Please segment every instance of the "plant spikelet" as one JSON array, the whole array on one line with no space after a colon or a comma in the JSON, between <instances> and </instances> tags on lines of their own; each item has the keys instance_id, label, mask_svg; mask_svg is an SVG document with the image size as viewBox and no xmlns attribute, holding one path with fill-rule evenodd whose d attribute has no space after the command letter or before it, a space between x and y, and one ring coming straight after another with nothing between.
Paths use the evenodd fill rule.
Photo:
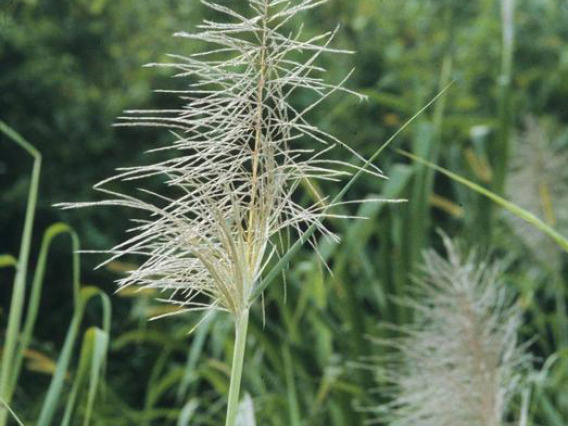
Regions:
<instances>
[{"instance_id":1,"label":"plant spikelet","mask_svg":"<svg viewBox=\"0 0 568 426\"><path fill-rule=\"evenodd\" d=\"M318 201L309 206L301 206L294 195L301 183L316 193L314 179L335 181L351 174L357 167L348 162L326 160L326 154L337 146L344 149L348 157L358 161L359 156L340 141L307 121L307 113L335 92L351 92L339 84L325 82L325 70L316 64L318 59L324 53L350 53L329 47L336 31L305 39L301 27L291 31L285 29L298 14L326 2L319 0L247 0L249 14L241 13L231 6L201 1L224 19L220 22L203 21L197 33L177 32L176 37L200 42L210 49L187 56L169 55L170 62L149 65L169 68L189 84L185 91L173 91L182 100L183 106L177 109L127 111L117 125L163 127L169 130L173 138L172 144L154 150L170 152L172 158L154 164L121 169L119 174L98 184L95 188L111 198L106 201L72 204L66 207L101 205L123 206L141 211L146 217L136 220L129 239L110 250L110 261L132 255L143 258L142 264L118 283L123 287L133 285L159 289L168 295L163 298L192 310L215 308L233 313L236 317L249 308L249 297L271 255L279 256L281 249L273 237L285 230L293 230L296 236L309 226L316 224L321 234L336 238L321 222L328 213L327 198L318 194ZM113 189L118 182L140 181L161 178L165 189L158 194L142 189L134 195ZM300 90L308 91L315 100L304 110L295 109L291 99ZM378 168L369 168L367 172L383 178ZM306 147L305 140L311 140L314 146Z\"/></svg>"},{"instance_id":2,"label":"plant spikelet","mask_svg":"<svg viewBox=\"0 0 568 426\"><path fill-rule=\"evenodd\" d=\"M500 280L501 265L480 262L474 254L464 257L456 249L451 241L444 237L448 256L447 261L431 249L425 255L424 278L417 283L416 295L402 303L416 313L413 324L396 328L402 334L398 338L379 341L383 348L391 351L374 370L378 370L380 382L390 384L385 388L392 401L372 410L379 419L368 424L387 424L395 426L503 426L512 398L522 389L529 358L523 347L518 344L517 336L520 323L520 312Z\"/></svg>"}]
</instances>

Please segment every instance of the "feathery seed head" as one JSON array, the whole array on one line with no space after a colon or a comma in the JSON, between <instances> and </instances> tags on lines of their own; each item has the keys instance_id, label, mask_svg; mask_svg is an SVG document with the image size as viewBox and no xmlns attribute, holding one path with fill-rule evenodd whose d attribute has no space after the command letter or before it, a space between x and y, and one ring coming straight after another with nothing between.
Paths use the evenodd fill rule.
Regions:
<instances>
[{"instance_id":1,"label":"feathery seed head","mask_svg":"<svg viewBox=\"0 0 568 426\"><path fill-rule=\"evenodd\" d=\"M480 262L475 255L464 257L456 249L451 241L444 236L448 257L447 261L431 249L425 255L425 278L418 283L417 294L404 302L415 312L415 323L399 328L402 336L393 340L378 341L385 349L389 347L394 351L381 365L372 367L379 373L379 378L390 385L387 392L392 398L391 402L373 410L392 426L497 426L502 425L512 397L522 390L523 369L528 368L529 358L523 347L518 345L517 337L521 313L500 281L501 265Z\"/></svg>"},{"instance_id":2,"label":"feathery seed head","mask_svg":"<svg viewBox=\"0 0 568 426\"><path fill-rule=\"evenodd\" d=\"M174 91L185 104L180 109L129 111L118 120L120 126L151 126L168 128L174 139L170 145L155 150L171 152L171 159L153 164L122 169L119 174L98 184L96 189L112 198L106 201L65 205L69 208L96 205L119 205L146 212L146 219L136 221L130 238L110 251L110 261L128 255L142 256L144 260L141 266L119 282L121 286L139 285L169 291L168 300L193 310L214 308L228 311L237 316L249 308L249 297L269 258L280 250L271 237L288 228L300 234L305 227L315 223L322 234L335 238L321 223L326 213L326 197L308 207L299 205L292 197L300 183L315 179L335 181L351 173L355 167L349 163L324 159L324 154L338 146L348 150L353 157L360 158L342 142L306 121L307 113L336 91L350 92L341 85L328 84L323 77L325 71L315 63L323 53L348 53L328 47L336 31L305 39L300 28L294 31L285 30L287 24L299 13L318 6L328 0L248 0L250 16L246 16L229 7L203 0L203 4L226 18L223 22L204 21L197 33L177 33L177 37L205 42L211 49L188 56L169 55L171 62L149 65L170 68L188 81L188 90ZM161 178L165 184L164 193L157 194L143 189L140 197L107 189L108 184L119 181L141 181L149 178ZM297 110L290 100L297 90L306 90L320 98L304 110ZM323 148L305 149L303 139L310 139ZM382 172L375 167L368 172L383 178Z\"/></svg>"}]
</instances>

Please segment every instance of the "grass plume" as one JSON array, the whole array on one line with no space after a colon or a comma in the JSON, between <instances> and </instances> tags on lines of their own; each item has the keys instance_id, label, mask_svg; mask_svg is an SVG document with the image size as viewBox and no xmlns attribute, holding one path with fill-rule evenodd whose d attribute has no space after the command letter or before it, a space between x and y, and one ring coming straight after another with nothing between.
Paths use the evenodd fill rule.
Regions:
<instances>
[{"instance_id":1,"label":"grass plume","mask_svg":"<svg viewBox=\"0 0 568 426\"><path fill-rule=\"evenodd\" d=\"M502 268L500 264L480 261L476 255L463 256L449 239L444 236L447 260L431 249L425 255L424 278L417 283L416 294L403 302L415 312L414 322L398 329L403 335L395 340L380 341L384 346L392 348L394 352L379 369L379 377L391 385L389 391L392 401L376 409L380 421L386 420L392 426L428 425L445 426L502 426L510 409L510 402L523 388L523 369L527 366L528 358L517 337L521 320L520 312L500 278Z\"/></svg>"},{"instance_id":2,"label":"grass plume","mask_svg":"<svg viewBox=\"0 0 568 426\"><path fill-rule=\"evenodd\" d=\"M339 140L306 121L306 114L335 91L350 92L342 86L325 82L325 70L316 65L317 58L324 53L349 53L329 47L336 30L305 40L301 28L294 32L284 32L283 27L298 14L325 2L312 0L297 2L278 0L248 0L252 16L246 17L228 7L203 1L205 5L225 16L231 23L205 21L197 34L177 33L177 37L205 42L212 49L188 56L170 55L171 62L149 65L170 68L188 80L188 89L177 93L185 105L179 109L130 111L118 121L120 126L155 126L168 128L173 138L171 145L155 149L171 152L171 159L153 164L122 169L119 174L96 185L96 189L111 200L65 205L70 208L99 205L128 207L145 212L147 218L135 220L129 239L110 250L109 262L130 254L147 259L118 284L122 287L137 285L169 291L168 300L194 310L214 308L227 311L238 317L248 310L250 296L271 254L278 253L278 247L270 238L284 230L295 230L300 236L305 228L315 223L321 233L336 238L322 223L326 209L326 197L310 206L300 206L293 197L301 181L320 180L339 180L357 168L346 162L325 159L325 154L337 147L343 147L353 159L359 157ZM141 188L134 196L108 188L117 182L134 181L138 183L149 178L163 179L164 191L157 194ZM296 110L290 99L299 90L309 91L319 99L303 110ZM380 170L370 167L369 173L382 177ZM313 140L317 146L305 147L305 139Z\"/></svg>"},{"instance_id":3,"label":"grass plume","mask_svg":"<svg viewBox=\"0 0 568 426\"><path fill-rule=\"evenodd\" d=\"M172 69L189 84L187 90L173 91L183 103L183 107L163 110L131 110L119 119L119 126L161 127L168 129L173 139L169 145L151 150L169 152L171 159L151 164L120 169L118 174L97 184L95 189L110 198L102 201L68 204L64 207L119 206L143 212L143 217L135 217L127 240L108 251L108 263L127 256L142 259L141 265L119 281L120 287L138 286L161 290L166 302L183 306L179 312L222 310L234 315L236 334L227 419L227 425L235 425L250 306L264 269L272 257L285 254L286 246L273 237L286 232L300 238L315 226L320 234L337 239L322 223L330 215L330 201L311 184L313 180L336 181L360 171L382 178L382 171L366 162L342 141L306 121L308 113L335 92L354 93L342 86L347 78L336 85L325 81L325 70L316 63L321 54L351 53L329 47L338 29L310 38L305 37L301 27L291 31L284 28L299 14L323 4L328 0L247 0L249 14L241 14L239 9L203 0L203 4L225 18L220 21L203 21L197 33L177 32L176 37L205 43L210 49L187 56L169 55L170 62L149 65ZM318 196L312 205L304 206L297 203L295 194L302 181ZM297 91L309 92L314 100L303 110L297 109L291 101ZM362 168L348 161L329 159L328 152L338 147L344 149L347 157L365 164ZM142 182L148 179L160 179L164 189L158 193L143 188ZM134 193L114 189L127 182L137 182L142 188ZM311 140L314 146L305 146L305 140Z\"/></svg>"}]
</instances>

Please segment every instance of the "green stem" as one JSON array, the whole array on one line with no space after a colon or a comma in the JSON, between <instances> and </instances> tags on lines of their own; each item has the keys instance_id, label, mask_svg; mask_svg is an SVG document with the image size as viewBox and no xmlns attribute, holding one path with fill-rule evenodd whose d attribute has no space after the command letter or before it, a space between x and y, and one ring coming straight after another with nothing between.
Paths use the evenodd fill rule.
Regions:
<instances>
[{"instance_id":1,"label":"green stem","mask_svg":"<svg viewBox=\"0 0 568 426\"><path fill-rule=\"evenodd\" d=\"M509 201L480 185L473 182L437 165L423 159L403 150L397 149L396 151L401 154L412 160L423 164L443 174L453 180L488 198L497 204L506 209L516 216L525 221L551 238L565 251L568 253L568 239L558 232L552 227L528 211L521 208Z\"/></svg>"},{"instance_id":2,"label":"green stem","mask_svg":"<svg viewBox=\"0 0 568 426\"><path fill-rule=\"evenodd\" d=\"M235 344L234 348L228 400L227 416L226 421L226 426L235 426L238 411L239 397L242 374L245 353L247 332L249 319L249 312L247 308L236 320L235 326L236 334Z\"/></svg>"},{"instance_id":3,"label":"green stem","mask_svg":"<svg viewBox=\"0 0 568 426\"><path fill-rule=\"evenodd\" d=\"M505 188L507 170L513 124L512 82L514 69L514 57L515 31L514 22L515 6L516 0L502 0L502 29L503 35L501 72L499 78L499 88L500 90L498 111L499 115L499 126L498 139L494 149L494 176L493 191L500 195L503 195Z\"/></svg>"},{"instance_id":4,"label":"green stem","mask_svg":"<svg viewBox=\"0 0 568 426\"><path fill-rule=\"evenodd\" d=\"M10 404L11 400L10 384L13 376L13 361L20 333L21 321L25 299L25 289L32 239L32 235L38 195L41 166L41 154L30 144L12 129L0 121L0 134L4 133L11 139L28 152L34 159L29 189L27 205L19 255L17 261L16 274L14 280L13 289L1 367L0 368L0 396L6 404ZM7 410L0 410L0 426L6 425L7 420Z\"/></svg>"},{"instance_id":5,"label":"green stem","mask_svg":"<svg viewBox=\"0 0 568 426\"><path fill-rule=\"evenodd\" d=\"M65 380L65 376L68 370L69 363L72 355L75 341L80 330L81 321L85 306L81 306L78 311L74 315L59 358L56 369L52 377L40 414L37 426L48 426L52 424L53 419Z\"/></svg>"}]
</instances>

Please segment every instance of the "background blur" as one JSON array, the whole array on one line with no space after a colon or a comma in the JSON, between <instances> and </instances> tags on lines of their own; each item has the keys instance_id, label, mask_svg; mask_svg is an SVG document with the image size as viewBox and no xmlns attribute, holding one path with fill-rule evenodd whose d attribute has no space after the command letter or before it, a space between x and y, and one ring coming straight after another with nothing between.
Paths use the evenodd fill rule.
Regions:
<instances>
[{"instance_id":1,"label":"background blur","mask_svg":"<svg viewBox=\"0 0 568 426\"><path fill-rule=\"evenodd\" d=\"M349 87L368 96L368 103L337 95L313 112L311 120L368 156L451 80L456 80L445 96L396 140L394 147L404 148L504 195L568 236L568 3L563 0L518 0L513 20L502 12L502 0L333 0L304 17L306 33L319 33L342 25L334 46L355 50L357 54L321 60L335 82L355 67ZM568 425L568 368L567 259L553 243L472 192L387 149L377 163L392 178L388 181L365 178L350 194L351 198L379 195L409 199L407 204L362 206L371 221L331 222L330 226L344 238L340 246L325 244L320 248L334 274L327 272L308 249L294 259L287 276L287 286L275 282L265 295L265 324L260 306L254 308L243 389L254 397L258 425L359 425L372 416L359 409L383 402L372 376L349 365L377 351L365 336L386 333L376 328L381 322L406 323L409 313L389 299L406 293L425 248L441 246L436 228L460 239L463 244L507 262L506 280L526 307L523 339L537 336L531 346L539 368L553 356L548 378L533 391L530 424ZM191 31L204 17L213 15L195 0L0 0L0 119L16 129L44 155L31 267L45 228L61 220L76 229L84 249L108 249L123 238L129 212L108 208L62 211L51 206L55 203L96 199L91 185L111 175L116 167L145 163L143 151L169 141L167 132L112 128L115 118L125 109L165 107L172 99L151 90L184 88L184 82L156 69L142 68L145 63L164 60L166 53L188 54L204 47L169 35L178 30ZM200 319L191 315L147 323L147 319L169 308L152 301L153 294L113 296L111 348L105 383L106 395L96 401L95 425L175 425L187 400L199 405L193 425L218 425L223 418L232 344L231 322L220 314L189 337L186 332ZM66 332L72 310L70 247L64 238L55 242L49 257L40 318L31 347L44 358L26 367L12 407L26 420L35 419ZM0 254L18 252L32 162L21 150L0 135ZM129 265L115 263L109 268L93 271L101 256L83 255L81 280L113 294L114 282ZM13 271L0 268L0 322L5 328ZM86 323L98 323L98 306L89 306ZM325 188L332 195L339 187ZM513 36L513 46L503 34ZM299 95L298 104L309 102Z\"/></svg>"}]
</instances>

